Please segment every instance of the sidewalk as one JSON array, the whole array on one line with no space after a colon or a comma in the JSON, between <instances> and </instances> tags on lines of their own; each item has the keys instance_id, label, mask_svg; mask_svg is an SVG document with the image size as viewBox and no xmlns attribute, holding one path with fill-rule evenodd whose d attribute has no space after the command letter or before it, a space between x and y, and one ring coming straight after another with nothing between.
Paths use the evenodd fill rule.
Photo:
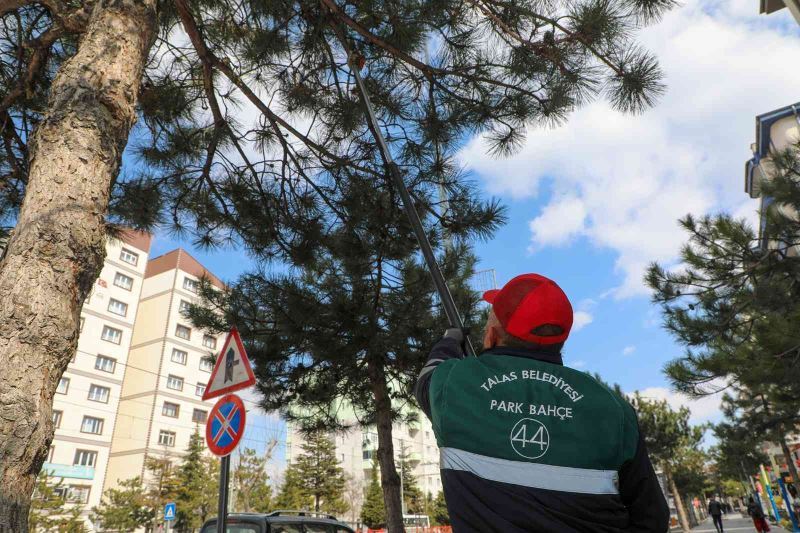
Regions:
<instances>
[{"instance_id":1,"label":"sidewalk","mask_svg":"<svg viewBox=\"0 0 800 533\"><path fill-rule=\"evenodd\" d=\"M756 531L750 518L741 518L740 513L734 513L729 517L723 517L724 532L741 533L755 533ZM716 533L713 523L710 518L691 530L696 533ZM771 531L774 533L784 533L787 531L779 526L771 525Z\"/></svg>"}]
</instances>

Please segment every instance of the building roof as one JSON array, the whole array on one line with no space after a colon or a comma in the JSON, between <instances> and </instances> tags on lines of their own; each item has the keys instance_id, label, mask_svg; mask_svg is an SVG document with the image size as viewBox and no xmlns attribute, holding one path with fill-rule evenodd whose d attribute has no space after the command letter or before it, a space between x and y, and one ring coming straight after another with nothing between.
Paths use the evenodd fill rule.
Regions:
<instances>
[{"instance_id":1,"label":"building roof","mask_svg":"<svg viewBox=\"0 0 800 533\"><path fill-rule=\"evenodd\" d=\"M130 229L125 229L120 232L120 239L130 246L138 249L146 253L149 253L153 236L149 233Z\"/></svg>"},{"instance_id":2,"label":"building roof","mask_svg":"<svg viewBox=\"0 0 800 533\"><path fill-rule=\"evenodd\" d=\"M149 260L146 268L145 279L174 269L177 269L199 278L207 277L213 285L221 289L225 287L223 282L206 268L190 254L185 250L181 248L177 248L160 256Z\"/></svg>"},{"instance_id":3,"label":"building roof","mask_svg":"<svg viewBox=\"0 0 800 533\"><path fill-rule=\"evenodd\" d=\"M794 115L800 122L800 102L774 110L756 117L756 140L754 144L753 157L746 162L745 173L745 191L754 197L754 171L759 164L761 159L765 157L769 154L772 143L771 132L772 125L779 120Z\"/></svg>"}]
</instances>

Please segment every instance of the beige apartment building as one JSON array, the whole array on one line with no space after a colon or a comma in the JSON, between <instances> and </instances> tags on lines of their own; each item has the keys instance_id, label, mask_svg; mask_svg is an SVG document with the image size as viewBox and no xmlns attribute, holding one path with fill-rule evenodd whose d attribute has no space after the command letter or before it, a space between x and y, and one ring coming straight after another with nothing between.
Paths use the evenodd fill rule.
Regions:
<instances>
[{"instance_id":1,"label":"beige apartment building","mask_svg":"<svg viewBox=\"0 0 800 533\"><path fill-rule=\"evenodd\" d=\"M107 255L102 271L81 311L81 331L77 351L60 382L54 399L53 416L55 435L43 471L62 480L59 488L69 500L83 503L85 517L92 507L99 503L105 482L106 467L111 449L120 397L128 361L128 355L148 258L151 238L146 233L126 232L120 240L110 239L106 246Z\"/></svg>"},{"instance_id":2,"label":"beige apartment building","mask_svg":"<svg viewBox=\"0 0 800 533\"><path fill-rule=\"evenodd\" d=\"M107 255L102 271L82 309L78 350L60 382L54 400L55 435L43 472L60 481L59 489L69 501L81 504L87 524L94 531L90 518L91 509L99 504L105 490L123 480L138 476L145 478L145 456L178 457L183 454L194 431L203 431L206 418L215 401L202 402L201 397L213 367L208 357L224 339L194 329L181 314L183 307L198 300L197 291L200 279L206 276L215 286L222 287L221 281L184 250L178 249L153 259L149 258L151 235L126 231L119 240L109 239L107 246Z\"/></svg>"},{"instance_id":3,"label":"beige apartment building","mask_svg":"<svg viewBox=\"0 0 800 533\"><path fill-rule=\"evenodd\" d=\"M349 431L330 435L336 446L336 453L340 464L348 478L348 484L345 496L351 508L345 516L339 518L355 524L359 518L365 490L369 482L378 445L377 433L375 427L363 427L358 425L354 416L343 415L342 419L353 426ZM422 412L418 412L418 421L413 423L398 422L393 425L393 444L397 465L402 455L407 456L418 485L423 494L429 493L435 497L442 489L439 467L439 451L430 422ZM293 463L302 452L303 436L296 428L287 423L286 436L286 463Z\"/></svg>"},{"instance_id":4,"label":"beige apartment building","mask_svg":"<svg viewBox=\"0 0 800 533\"><path fill-rule=\"evenodd\" d=\"M183 249L177 249L149 261L144 277L128 358L128 365L122 387L104 486L113 488L119 481L139 476L146 480L145 457L180 457L188 445L190 436L196 431L203 433L208 412L214 404L214 399L203 402L201 398L213 367L208 356L216 351L224 340L192 327L182 314L184 307L198 300L197 291L200 278L205 277L221 289L223 283Z\"/></svg>"}]
</instances>

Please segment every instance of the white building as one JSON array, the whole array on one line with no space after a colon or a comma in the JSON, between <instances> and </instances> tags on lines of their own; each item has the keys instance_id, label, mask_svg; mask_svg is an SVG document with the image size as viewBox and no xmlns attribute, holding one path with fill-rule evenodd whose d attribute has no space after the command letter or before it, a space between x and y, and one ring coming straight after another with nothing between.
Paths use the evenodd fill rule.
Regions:
<instances>
[{"instance_id":1,"label":"white building","mask_svg":"<svg viewBox=\"0 0 800 533\"><path fill-rule=\"evenodd\" d=\"M150 247L150 235L127 231L120 240L110 239L107 245L107 255L101 273L81 311L81 331L77 351L60 382L54 399L53 414L55 434L43 471L62 480L60 488L68 499L84 504L84 516L88 515L90 509L99 503L104 485L106 470L132 335Z\"/></svg>"},{"instance_id":2,"label":"white building","mask_svg":"<svg viewBox=\"0 0 800 533\"><path fill-rule=\"evenodd\" d=\"M146 481L145 457L180 457L187 448L190 436L196 431L203 432L207 415L216 400L202 401L202 396L213 366L208 356L215 352L224 340L193 328L181 312L185 306L198 300L197 291L200 278L205 277L221 289L223 283L184 250L177 249L149 261L144 278L128 359L111 447L105 487L113 487L120 481L139 476Z\"/></svg>"}]
</instances>

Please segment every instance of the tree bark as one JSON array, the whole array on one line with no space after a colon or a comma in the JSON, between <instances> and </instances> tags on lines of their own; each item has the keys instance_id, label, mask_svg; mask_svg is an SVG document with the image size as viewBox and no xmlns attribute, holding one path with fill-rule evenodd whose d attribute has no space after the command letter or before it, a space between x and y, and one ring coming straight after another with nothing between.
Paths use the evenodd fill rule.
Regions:
<instances>
[{"instance_id":1,"label":"tree bark","mask_svg":"<svg viewBox=\"0 0 800 533\"><path fill-rule=\"evenodd\" d=\"M392 414L391 401L386 380L384 369L381 363L374 360L368 363L368 372L375 402L376 410L378 442L378 458L381 474L381 483L386 513L388 533L404 533L400 489L400 477L395 467L392 431Z\"/></svg>"},{"instance_id":2,"label":"tree bark","mask_svg":"<svg viewBox=\"0 0 800 533\"><path fill-rule=\"evenodd\" d=\"M667 478L668 485L677 509L680 525L684 532L687 533L690 531L690 524L686 510L682 500L681 495L669 469L665 469L664 472Z\"/></svg>"},{"instance_id":3,"label":"tree bark","mask_svg":"<svg viewBox=\"0 0 800 533\"><path fill-rule=\"evenodd\" d=\"M52 399L59 380L77 348L80 307L102 268L105 255L105 221L111 186L117 174L127 138L136 116L135 111L142 72L157 29L156 0L97 0L76 54L62 65L51 87L48 109L30 142L30 169L26 194L15 228L0 262L0 530L27 532L27 516L35 480L45 460L52 437Z\"/></svg>"}]
</instances>

